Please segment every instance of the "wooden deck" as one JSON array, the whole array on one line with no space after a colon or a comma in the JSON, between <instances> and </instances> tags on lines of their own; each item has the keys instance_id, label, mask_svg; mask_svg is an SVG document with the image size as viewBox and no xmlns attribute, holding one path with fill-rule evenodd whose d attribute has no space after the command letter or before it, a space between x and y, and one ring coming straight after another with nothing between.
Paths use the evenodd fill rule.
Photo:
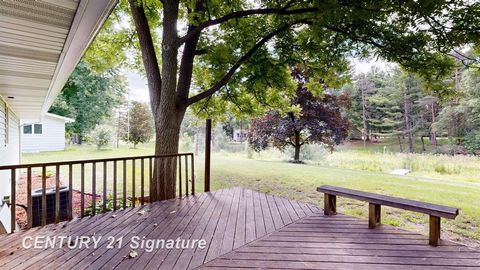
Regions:
<instances>
[{"instance_id":1,"label":"wooden deck","mask_svg":"<svg viewBox=\"0 0 480 270\"><path fill-rule=\"evenodd\" d=\"M480 269L480 252L448 241L441 241L440 246L435 248L427 246L427 237L386 226L381 226L373 230L367 229L367 221L341 215L326 217L314 206L240 188L233 188L167 201L150 204L143 207L131 208L16 233L0 239L0 269L192 269L196 268L217 269L244 268L285 269L386 269L444 269L448 268ZM70 249L66 248L26 249L22 247L22 240L29 236L56 236L103 236L97 248ZM130 259L132 235L150 239L206 239L207 249L156 249L150 253L140 248L135 250L138 256ZM120 248L107 249L108 237L123 238Z\"/></svg>"}]
</instances>

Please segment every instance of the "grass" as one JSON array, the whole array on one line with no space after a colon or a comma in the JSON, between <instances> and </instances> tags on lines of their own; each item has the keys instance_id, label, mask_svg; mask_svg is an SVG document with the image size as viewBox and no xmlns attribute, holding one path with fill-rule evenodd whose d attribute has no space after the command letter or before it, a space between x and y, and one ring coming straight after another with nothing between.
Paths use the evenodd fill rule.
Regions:
<instances>
[{"instance_id":1,"label":"grass","mask_svg":"<svg viewBox=\"0 0 480 270\"><path fill-rule=\"evenodd\" d=\"M212 156L212 188L216 189L237 186L241 186L306 202L321 205L323 197L315 191L318 186L327 184L372 192L461 208L461 213L456 220L442 220L443 230L447 232L450 239L463 240L468 237L469 243L480 244L480 163L478 158L470 157L452 157L444 156L388 154L347 150L343 150L329 155L321 160L302 164L287 163L277 155L271 156L267 153L255 154L252 160L242 153L233 154L217 153ZM109 150L98 150L90 146L70 148L66 151L24 155L23 161L27 163L79 159L89 159L153 154L152 145L147 145L134 150L122 145L121 149ZM427 234L427 216L386 207L382 222L387 224L421 232ZM361 202L339 198L339 211L347 214L367 218L367 206ZM197 156L196 161L196 171L197 191L203 190L203 156ZM412 176L396 176L385 173L391 169L401 167L407 163L413 170Z\"/></svg>"},{"instance_id":2,"label":"grass","mask_svg":"<svg viewBox=\"0 0 480 270\"><path fill-rule=\"evenodd\" d=\"M375 152L362 152L351 150L345 150L332 153L323 160L315 162L317 164L334 167L357 170L361 170L373 172L388 173L396 169L407 169L411 170L410 176L433 178L462 182L480 183L480 158L473 156L453 156L443 155L421 154L386 153L386 154Z\"/></svg>"},{"instance_id":3,"label":"grass","mask_svg":"<svg viewBox=\"0 0 480 270\"><path fill-rule=\"evenodd\" d=\"M444 229L454 234L452 237L463 236L474 239L480 240L480 191L480 184L405 176L394 176L382 173L309 165L292 164L278 161L254 160L231 156L214 156L212 172L212 182L215 188L234 186L245 186L260 191L288 197L306 202L322 205L322 196L316 191L316 187L327 184L372 192L461 208L461 214L455 221L443 220ZM385 216L384 223L416 230L421 230L426 233L426 226L427 216L394 209L387 209L391 214ZM367 217L367 206L360 202L339 198L339 211L356 216Z\"/></svg>"}]
</instances>

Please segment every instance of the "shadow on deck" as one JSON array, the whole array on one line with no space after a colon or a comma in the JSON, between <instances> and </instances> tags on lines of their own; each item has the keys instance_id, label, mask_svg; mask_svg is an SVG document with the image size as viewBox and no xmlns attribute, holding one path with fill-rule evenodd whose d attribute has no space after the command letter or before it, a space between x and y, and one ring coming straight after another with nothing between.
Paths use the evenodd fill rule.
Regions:
<instances>
[{"instance_id":1,"label":"shadow on deck","mask_svg":"<svg viewBox=\"0 0 480 270\"><path fill-rule=\"evenodd\" d=\"M146 205L142 207L131 208L16 233L0 239L0 269L7 269L164 269L192 269L197 267L211 269L249 268L278 269L407 269L450 268L475 269L480 268L480 251L442 240L439 247L429 247L425 236L383 225L373 230L367 229L367 221L343 215L329 217L323 216L317 207L262 193L240 188L232 188ZM53 248L24 248L21 243L32 244L36 236L87 236L89 240L100 239L95 249L90 242L89 248L71 248L57 245ZM181 249L155 248L149 253L147 246L132 248L135 243L134 237L138 237L136 242L140 243L142 239L153 240L157 239L206 240L206 248Z\"/></svg>"}]
</instances>

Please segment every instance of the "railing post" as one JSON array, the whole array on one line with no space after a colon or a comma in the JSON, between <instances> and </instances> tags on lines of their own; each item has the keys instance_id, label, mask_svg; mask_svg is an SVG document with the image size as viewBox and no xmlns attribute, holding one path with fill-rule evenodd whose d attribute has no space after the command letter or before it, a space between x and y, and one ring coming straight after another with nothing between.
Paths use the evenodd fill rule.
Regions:
<instances>
[{"instance_id":1,"label":"railing post","mask_svg":"<svg viewBox=\"0 0 480 270\"><path fill-rule=\"evenodd\" d=\"M113 209L114 211L117 210L117 163L116 159L113 163Z\"/></svg>"},{"instance_id":2,"label":"railing post","mask_svg":"<svg viewBox=\"0 0 480 270\"><path fill-rule=\"evenodd\" d=\"M205 166L204 173L205 171L204 180L204 191L209 193L210 189L210 171L211 151L211 138L212 120L210 119L206 119L206 123L205 144Z\"/></svg>"},{"instance_id":3,"label":"railing post","mask_svg":"<svg viewBox=\"0 0 480 270\"><path fill-rule=\"evenodd\" d=\"M195 193L195 182L194 165L194 154L191 154L191 170L192 186L192 190L191 194L194 195Z\"/></svg>"},{"instance_id":4,"label":"railing post","mask_svg":"<svg viewBox=\"0 0 480 270\"><path fill-rule=\"evenodd\" d=\"M92 165L92 209L91 214L93 217L96 213L96 162L93 162Z\"/></svg>"},{"instance_id":5,"label":"railing post","mask_svg":"<svg viewBox=\"0 0 480 270\"><path fill-rule=\"evenodd\" d=\"M28 167L27 170L27 228L32 228L33 217L32 216L32 167Z\"/></svg>"},{"instance_id":6,"label":"railing post","mask_svg":"<svg viewBox=\"0 0 480 270\"><path fill-rule=\"evenodd\" d=\"M179 183L179 197L182 197L183 193L182 195L182 179L183 181L182 176L182 160L180 155L178 158L178 169L179 175L178 173ZM188 181L188 180L189 179L185 180ZM187 191L188 193L188 190Z\"/></svg>"},{"instance_id":7,"label":"railing post","mask_svg":"<svg viewBox=\"0 0 480 270\"><path fill-rule=\"evenodd\" d=\"M68 218L70 221L73 217L73 200L72 202L73 196L73 174L73 164L69 164L69 177L68 182L69 180L69 184L68 207Z\"/></svg>"},{"instance_id":8,"label":"railing post","mask_svg":"<svg viewBox=\"0 0 480 270\"><path fill-rule=\"evenodd\" d=\"M84 197L85 191L85 163L81 163L81 217L84 217L85 213L84 209L85 203L85 195Z\"/></svg>"},{"instance_id":9,"label":"railing post","mask_svg":"<svg viewBox=\"0 0 480 270\"><path fill-rule=\"evenodd\" d=\"M107 210L107 171L108 165L107 161L104 161L103 164L103 200L102 211L104 214Z\"/></svg>"},{"instance_id":10,"label":"railing post","mask_svg":"<svg viewBox=\"0 0 480 270\"><path fill-rule=\"evenodd\" d=\"M41 213L42 213L41 218L41 226L45 226L47 222L46 217L47 217L46 196L46 166L43 166L42 169L42 196L41 200L42 204Z\"/></svg>"},{"instance_id":11,"label":"railing post","mask_svg":"<svg viewBox=\"0 0 480 270\"><path fill-rule=\"evenodd\" d=\"M10 200L11 220L11 233L13 233L14 232L16 228L15 223L16 225L16 171L17 170L13 169L11 171L11 195Z\"/></svg>"},{"instance_id":12,"label":"railing post","mask_svg":"<svg viewBox=\"0 0 480 270\"><path fill-rule=\"evenodd\" d=\"M145 169L144 166L145 166L144 164L144 160L142 157L141 162L141 205L144 205L144 184L145 180L143 179L145 179L144 174Z\"/></svg>"},{"instance_id":13,"label":"railing post","mask_svg":"<svg viewBox=\"0 0 480 270\"><path fill-rule=\"evenodd\" d=\"M55 223L61 222L60 221L60 167L57 163L55 171Z\"/></svg>"}]
</instances>

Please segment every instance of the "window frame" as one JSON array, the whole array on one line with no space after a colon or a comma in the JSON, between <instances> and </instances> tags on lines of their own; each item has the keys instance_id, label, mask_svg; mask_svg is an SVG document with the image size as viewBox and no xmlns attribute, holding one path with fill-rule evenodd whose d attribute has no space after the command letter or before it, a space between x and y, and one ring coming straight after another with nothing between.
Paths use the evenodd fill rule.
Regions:
<instances>
[{"instance_id":1,"label":"window frame","mask_svg":"<svg viewBox=\"0 0 480 270\"><path fill-rule=\"evenodd\" d=\"M33 135L33 125L29 124L30 125L23 125L22 133L25 135ZM25 128L28 128L26 127L30 127L30 132L28 133L25 132Z\"/></svg>"},{"instance_id":2,"label":"window frame","mask_svg":"<svg viewBox=\"0 0 480 270\"><path fill-rule=\"evenodd\" d=\"M34 132L31 134L38 135L42 135L43 133L43 124L39 123L37 124L33 124L32 132ZM40 127L40 131L38 134L36 131L36 127L40 126L38 127Z\"/></svg>"}]
</instances>

